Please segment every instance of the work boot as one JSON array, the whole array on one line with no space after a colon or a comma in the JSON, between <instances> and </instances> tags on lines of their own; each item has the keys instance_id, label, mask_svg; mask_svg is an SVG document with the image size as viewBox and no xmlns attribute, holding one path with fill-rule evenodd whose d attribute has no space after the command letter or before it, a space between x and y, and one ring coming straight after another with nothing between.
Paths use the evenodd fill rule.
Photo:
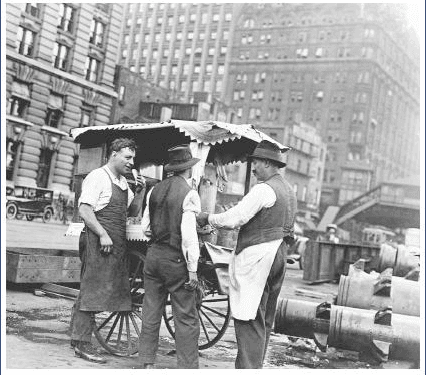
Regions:
<instances>
[{"instance_id":1,"label":"work boot","mask_svg":"<svg viewBox=\"0 0 426 375\"><path fill-rule=\"evenodd\" d=\"M76 356L89 361L100 363L105 363L107 362L105 358L100 355L92 345L90 342L77 341L74 350Z\"/></svg>"}]
</instances>

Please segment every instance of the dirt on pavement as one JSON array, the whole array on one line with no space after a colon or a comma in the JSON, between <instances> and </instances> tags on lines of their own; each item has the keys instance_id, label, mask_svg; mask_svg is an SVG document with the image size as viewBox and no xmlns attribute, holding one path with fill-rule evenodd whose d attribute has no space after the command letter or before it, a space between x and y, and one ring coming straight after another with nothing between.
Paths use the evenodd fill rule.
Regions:
<instances>
[{"instance_id":1,"label":"dirt on pavement","mask_svg":"<svg viewBox=\"0 0 426 375\"><path fill-rule=\"evenodd\" d=\"M75 356L70 346L70 339L68 333L73 300L62 298L53 298L45 295L39 296L33 294L35 286L26 286L8 285L6 300L6 368L11 369L63 369L138 369L138 359L137 354L130 357L117 357L106 352L97 342L94 337L92 341L109 361L105 365L89 362ZM408 369L413 363L397 361L392 361L379 365L373 365L360 360L358 353L329 348L325 354L319 351L312 340L272 333L264 368L307 369L352 369L389 368ZM211 369L233 369L237 350L232 319L225 334L216 345L200 352L200 368ZM294 298L294 292L302 286L306 288L332 294L338 286L334 284L323 284L322 287L304 285L301 279L301 271L297 269L288 269L281 298ZM174 351L174 341L163 324L161 325L159 350L156 367L162 369L176 369L176 357Z\"/></svg>"}]
</instances>

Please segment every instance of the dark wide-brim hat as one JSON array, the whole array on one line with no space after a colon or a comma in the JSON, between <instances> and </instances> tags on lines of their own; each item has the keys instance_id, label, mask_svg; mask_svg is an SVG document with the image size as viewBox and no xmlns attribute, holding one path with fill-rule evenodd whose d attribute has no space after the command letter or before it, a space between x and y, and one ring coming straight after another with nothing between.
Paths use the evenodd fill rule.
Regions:
<instances>
[{"instance_id":1,"label":"dark wide-brim hat","mask_svg":"<svg viewBox=\"0 0 426 375\"><path fill-rule=\"evenodd\" d=\"M181 145L168 149L169 156L169 163L164 166L164 172L177 172L185 170L190 168L201 160L198 158L193 158L189 145Z\"/></svg>"},{"instance_id":2,"label":"dark wide-brim hat","mask_svg":"<svg viewBox=\"0 0 426 375\"><path fill-rule=\"evenodd\" d=\"M257 146L253 152L249 157L250 158L268 159L274 161L281 169L287 165L284 159L284 154L277 145L272 143L268 141L261 141Z\"/></svg>"}]
</instances>

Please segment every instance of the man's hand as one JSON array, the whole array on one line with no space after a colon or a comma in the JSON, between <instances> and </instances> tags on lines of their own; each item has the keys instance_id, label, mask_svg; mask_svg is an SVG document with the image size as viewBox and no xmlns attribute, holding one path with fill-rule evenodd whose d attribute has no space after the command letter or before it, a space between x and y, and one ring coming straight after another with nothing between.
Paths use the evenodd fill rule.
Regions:
<instances>
[{"instance_id":1,"label":"man's hand","mask_svg":"<svg viewBox=\"0 0 426 375\"><path fill-rule=\"evenodd\" d=\"M101 255L107 256L111 254L112 254L113 244L113 242L105 230L105 233L101 234L100 239L100 251Z\"/></svg>"},{"instance_id":2,"label":"man's hand","mask_svg":"<svg viewBox=\"0 0 426 375\"><path fill-rule=\"evenodd\" d=\"M198 280L197 273L195 272L189 272L189 281L184 284L185 289L190 290L195 290L198 284Z\"/></svg>"},{"instance_id":3,"label":"man's hand","mask_svg":"<svg viewBox=\"0 0 426 375\"><path fill-rule=\"evenodd\" d=\"M208 213L204 212L200 212L196 217L197 224L201 227L208 225Z\"/></svg>"},{"instance_id":4,"label":"man's hand","mask_svg":"<svg viewBox=\"0 0 426 375\"><path fill-rule=\"evenodd\" d=\"M135 180L136 184L135 189L135 193L139 194L140 193L146 188L146 181L144 177L141 175L139 173Z\"/></svg>"}]
</instances>

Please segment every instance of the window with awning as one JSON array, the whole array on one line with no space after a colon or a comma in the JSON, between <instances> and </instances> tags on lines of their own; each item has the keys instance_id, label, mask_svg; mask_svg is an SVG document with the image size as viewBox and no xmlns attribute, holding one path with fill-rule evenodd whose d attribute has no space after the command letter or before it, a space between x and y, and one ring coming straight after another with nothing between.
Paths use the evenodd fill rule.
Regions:
<instances>
[{"instance_id":1,"label":"window with awning","mask_svg":"<svg viewBox=\"0 0 426 375\"><path fill-rule=\"evenodd\" d=\"M12 91L12 95L29 101L30 99L30 92L29 87L27 84L15 81L13 81L11 91Z\"/></svg>"}]
</instances>

